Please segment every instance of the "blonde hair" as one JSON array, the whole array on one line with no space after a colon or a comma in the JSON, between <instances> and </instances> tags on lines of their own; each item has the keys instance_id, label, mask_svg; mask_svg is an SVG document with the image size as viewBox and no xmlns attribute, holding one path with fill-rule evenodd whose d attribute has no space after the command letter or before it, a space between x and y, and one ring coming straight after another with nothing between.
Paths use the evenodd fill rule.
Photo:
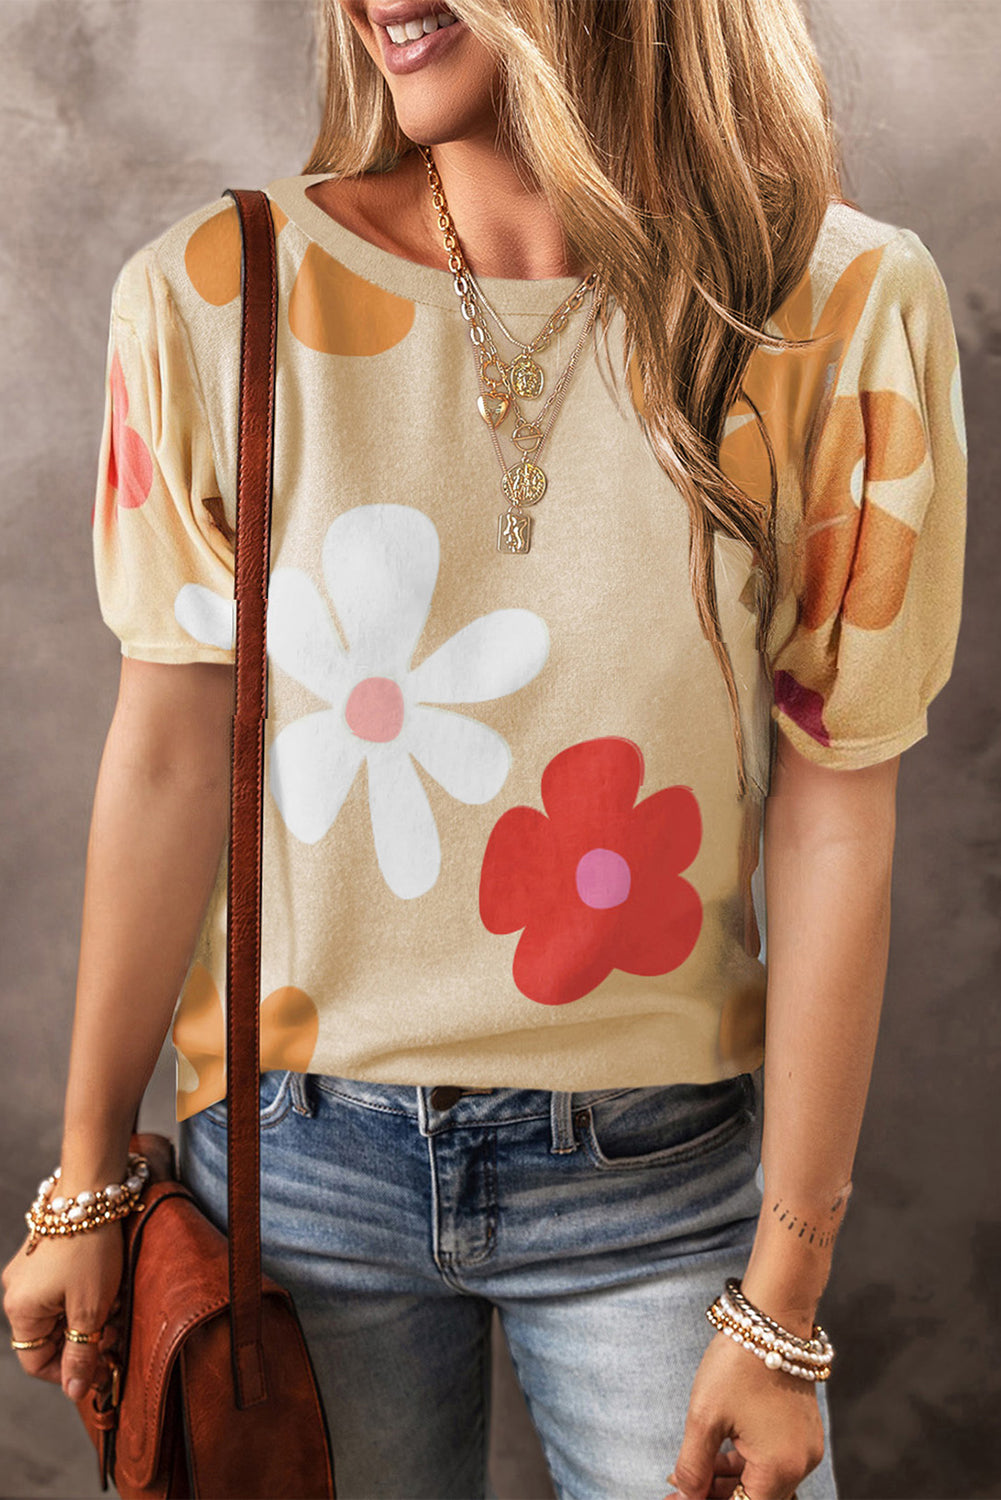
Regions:
<instances>
[{"instance_id":1,"label":"blonde hair","mask_svg":"<svg viewBox=\"0 0 1001 1500\"><path fill-rule=\"evenodd\" d=\"M798 0L504 0L454 0L450 7L500 62L507 104L501 124L507 143L524 159L563 228L567 246L600 280L624 312L624 367L634 354L643 392L643 422L657 460L681 493L690 512L690 579L698 618L723 673L734 730L740 797L747 789L744 742L734 673L721 628L716 592L714 534L735 538L750 548L755 572L758 650L764 655L778 586L774 518L778 484L773 457L771 497L766 505L743 492L718 466L725 424L754 348L794 346L764 333L763 326L802 280L831 199L841 200L840 165L827 85ZM398 128L389 88L337 0L317 0L318 51L325 98L322 125L303 172L345 175L387 170L416 145ZM607 328L607 296L598 309Z\"/></svg>"}]
</instances>

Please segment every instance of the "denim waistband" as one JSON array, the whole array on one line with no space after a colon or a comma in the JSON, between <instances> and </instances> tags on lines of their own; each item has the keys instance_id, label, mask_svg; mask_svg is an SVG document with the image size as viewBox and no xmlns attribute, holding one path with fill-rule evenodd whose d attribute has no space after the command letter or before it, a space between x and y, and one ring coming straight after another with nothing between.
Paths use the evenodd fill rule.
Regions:
<instances>
[{"instance_id":1,"label":"denim waistband","mask_svg":"<svg viewBox=\"0 0 1001 1500\"><path fill-rule=\"evenodd\" d=\"M549 1117L552 1152L570 1152L576 1149L573 1124L574 1111L603 1100L634 1091L626 1086L578 1091L554 1091L541 1089L502 1087L461 1094L448 1108L437 1109L430 1101L434 1085L410 1085L372 1082L333 1075L292 1073L291 1078L292 1105L300 1114L312 1114L311 1093L314 1089L377 1110L408 1116L425 1136L449 1129L507 1123Z\"/></svg>"}]
</instances>

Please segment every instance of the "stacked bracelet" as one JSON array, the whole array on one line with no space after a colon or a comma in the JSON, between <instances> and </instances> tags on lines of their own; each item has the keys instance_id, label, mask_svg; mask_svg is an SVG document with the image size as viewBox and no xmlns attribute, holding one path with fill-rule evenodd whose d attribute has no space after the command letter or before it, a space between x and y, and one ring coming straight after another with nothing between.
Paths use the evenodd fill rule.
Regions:
<instances>
[{"instance_id":1,"label":"stacked bracelet","mask_svg":"<svg viewBox=\"0 0 1001 1500\"><path fill-rule=\"evenodd\" d=\"M57 1166L52 1174L39 1184L37 1196L25 1216L31 1232L27 1253L32 1252L41 1237L86 1232L106 1223L125 1217L139 1207L141 1195L149 1179L150 1173L146 1158L136 1153L128 1153L128 1175L123 1183L111 1184L102 1189L81 1192L72 1197L49 1197L61 1174L61 1168Z\"/></svg>"},{"instance_id":2,"label":"stacked bracelet","mask_svg":"<svg viewBox=\"0 0 1001 1500\"><path fill-rule=\"evenodd\" d=\"M732 1278L726 1281L726 1289L707 1310L706 1316L715 1328L763 1360L768 1368L783 1371L798 1378L810 1381L826 1381L830 1376L834 1350L823 1328L815 1323L810 1339L803 1339L785 1329L758 1309L743 1296L738 1281Z\"/></svg>"}]
</instances>

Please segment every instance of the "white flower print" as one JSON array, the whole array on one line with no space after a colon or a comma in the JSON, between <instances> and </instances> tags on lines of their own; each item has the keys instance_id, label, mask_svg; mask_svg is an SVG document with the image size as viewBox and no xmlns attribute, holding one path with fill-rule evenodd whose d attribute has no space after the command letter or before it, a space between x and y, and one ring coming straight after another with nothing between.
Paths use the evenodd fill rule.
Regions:
<instances>
[{"instance_id":1,"label":"white flower print","mask_svg":"<svg viewBox=\"0 0 1001 1500\"><path fill-rule=\"evenodd\" d=\"M224 650L232 650L235 645L235 631L236 611L234 599L226 599L202 585L186 584L179 591L175 599L174 608L175 617L184 630L200 643L217 647Z\"/></svg>"},{"instance_id":2,"label":"white flower print","mask_svg":"<svg viewBox=\"0 0 1001 1500\"><path fill-rule=\"evenodd\" d=\"M500 792L512 763L508 744L498 732L471 716L441 706L484 702L518 691L538 674L548 657L550 635L543 619L525 608L500 609L474 619L414 668L410 665L428 617L439 568L440 542L433 522L419 509L396 504L369 504L342 513L328 528L322 550L322 572L340 631L313 580L302 569L282 567L272 571L269 588L267 639L270 660L331 706L291 722L276 735L270 747L270 789L287 827L301 841L314 845L330 830L362 764L366 763L369 806L376 855L384 880L396 896L409 900L431 890L440 872L441 852L435 819L414 760L455 800L468 804L487 803ZM185 585L175 600L175 615L189 633L208 644L233 645L233 604L197 585Z\"/></svg>"}]
</instances>

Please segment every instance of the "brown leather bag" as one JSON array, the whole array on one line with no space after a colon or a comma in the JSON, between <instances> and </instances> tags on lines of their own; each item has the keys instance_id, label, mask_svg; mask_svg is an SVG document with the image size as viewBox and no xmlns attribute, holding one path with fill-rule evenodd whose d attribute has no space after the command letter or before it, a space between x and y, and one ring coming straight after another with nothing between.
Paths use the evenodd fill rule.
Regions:
<instances>
[{"instance_id":1,"label":"brown leather bag","mask_svg":"<svg viewBox=\"0 0 1001 1500\"><path fill-rule=\"evenodd\" d=\"M165 1136L133 1133L131 1148L148 1156L152 1174L140 1211L124 1219L125 1261L117 1314L106 1330L102 1351L111 1380L77 1404L97 1449L102 1489L112 1480L120 1496L182 1500L333 1500L335 1489L329 1435L310 1357L290 1294L262 1272L260 1238L259 1034L262 799L267 692L266 611L269 569L278 293L273 219L265 192L227 189L236 204L243 239L241 360L235 572L236 674L228 877L227 1009L228 1239L206 1218L177 1176L173 1145Z\"/></svg>"}]
</instances>

